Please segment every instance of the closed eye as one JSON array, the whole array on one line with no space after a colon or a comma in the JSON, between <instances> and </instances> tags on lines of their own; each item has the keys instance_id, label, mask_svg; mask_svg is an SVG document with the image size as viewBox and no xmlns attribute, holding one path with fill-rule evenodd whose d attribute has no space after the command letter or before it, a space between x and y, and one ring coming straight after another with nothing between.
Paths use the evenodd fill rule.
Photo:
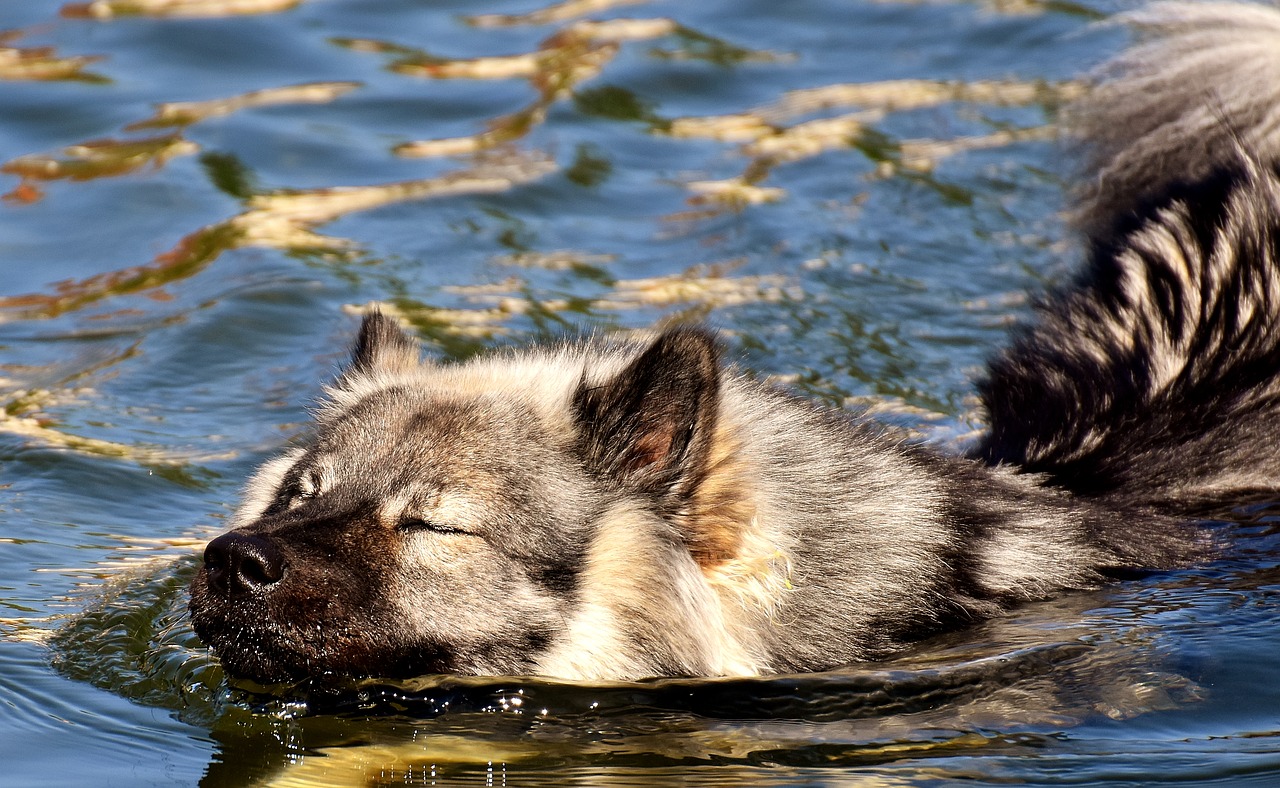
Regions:
<instances>
[{"instance_id":1,"label":"closed eye","mask_svg":"<svg viewBox=\"0 0 1280 788\"><path fill-rule=\"evenodd\" d=\"M281 500L283 504L283 508L291 508L302 501L311 499L317 496L314 488L297 484L293 484L281 492Z\"/></svg>"},{"instance_id":2,"label":"closed eye","mask_svg":"<svg viewBox=\"0 0 1280 788\"><path fill-rule=\"evenodd\" d=\"M474 535L473 532L421 518L409 517L403 517L396 526L399 531L408 533L426 531L442 534L459 535Z\"/></svg>"}]
</instances>

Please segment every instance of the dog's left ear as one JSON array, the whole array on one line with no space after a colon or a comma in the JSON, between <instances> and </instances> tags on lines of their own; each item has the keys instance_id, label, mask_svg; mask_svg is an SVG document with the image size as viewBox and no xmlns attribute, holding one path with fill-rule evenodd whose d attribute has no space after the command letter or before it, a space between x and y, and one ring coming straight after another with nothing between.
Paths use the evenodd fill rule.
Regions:
<instances>
[{"instance_id":1,"label":"dog's left ear","mask_svg":"<svg viewBox=\"0 0 1280 788\"><path fill-rule=\"evenodd\" d=\"M352 350L351 361L340 377L339 385L357 377L381 372L394 373L409 371L420 365L420 349L417 341L402 330L396 321L374 309L365 315Z\"/></svg>"},{"instance_id":2,"label":"dog's left ear","mask_svg":"<svg viewBox=\"0 0 1280 788\"><path fill-rule=\"evenodd\" d=\"M716 423L720 391L719 351L714 336L706 330L683 328L666 331L620 373L602 384L581 384L573 402L580 427L581 447L589 467L628 490L652 497L660 509L675 512L689 500L706 474Z\"/></svg>"}]
</instances>

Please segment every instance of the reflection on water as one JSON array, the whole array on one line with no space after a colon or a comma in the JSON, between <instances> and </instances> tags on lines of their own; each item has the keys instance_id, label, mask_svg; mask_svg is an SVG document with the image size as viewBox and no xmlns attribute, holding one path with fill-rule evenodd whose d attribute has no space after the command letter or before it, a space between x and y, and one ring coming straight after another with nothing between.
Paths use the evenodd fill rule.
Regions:
<instances>
[{"instance_id":1,"label":"reflection on water","mask_svg":"<svg viewBox=\"0 0 1280 788\"><path fill-rule=\"evenodd\" d=\"M17 30L0 31L0 80L23 81L48 81L67 80L100 81L104 78L85 71L86 67L104 58L95 55L59 56L55 48L46 46L12 46L21 42L24 32Z\"/></svg>"},{"instance_id":2,"label":"reflection on water","mask_svg":"<svg viewBox=\"0 0 1280 788\"><path fill-rule=\"evenodd\" d=\"M976 756L1006 758L1058 749L1077 726L1098 719L1119 720L1199 705L1210 691L1196 680L1203 667L1174 654L1166 628L1171 621L1215 613L1221 593L1249 593L1280 580L1280 569L1229 563L1200 575L1150 578L1123 590L1074 595L1024 608L1005 618L930 640L894 660L820 674L715 680L669 680L589 686L529 678L426 677L398 682L343 681L268 688L227 683L187 625L185 589L198 563L194 554L158 561L114 581L97 604L70 619L50 640L57 670L144 704L170 709L183 721L209 727L219 748L204 785L338 785L488 778L496 770L519 784L552 784L578 773L589 784L612 775L622 782L661 782L678 769L717 767L716 783L762 779L759 768L842 770L914 761L923 774L960 777L968 767L951 761ZM1236 535L1259 552L1274 553L1276 529L1266 524Z\"/></svg>"},{"instance_id":3,"label":"reflection on water","mask_svg":"<svg viewBox=\"0 0 1280 788\"><path fill-rule=\"evenodd\" d=\"M373 302L403 317L435 355L455 358L565 332L624 332L696 318L716 325L744 366L828 403L860 408L929 440L953 444L973 429L970 377L1028 304L1026 292L1066 276L1073 250L1058 218L1064 171L1052 144L1056 109L1081 91L1078 73L1118 45L1120 33L1087 26L1113 10L1111 0L907 0L665 3L643 0L412 2L382 0L28 0L0 11L0 557L0 782L143 785L637 784L918 785L956 781L1137 783L1148 778L1267 785L1280 773L1276 537L1268 510L1242 511L1231 556L1199 571L1152 577L1023 609L1006 619L934 639L891 661L813 676L579 687L524 677L261 688L228 684L185 620L185 591L201 544L219 529L244 475L301 429L308 403L334 368L360 309Z\"/></svg>"}]
</instances>

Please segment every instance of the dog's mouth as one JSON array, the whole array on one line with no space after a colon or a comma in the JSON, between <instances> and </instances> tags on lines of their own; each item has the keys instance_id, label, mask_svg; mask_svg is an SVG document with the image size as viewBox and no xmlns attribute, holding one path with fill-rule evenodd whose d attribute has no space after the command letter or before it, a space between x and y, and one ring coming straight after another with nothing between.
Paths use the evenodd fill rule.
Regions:
<instances>
[{"instance_id":1,"label":"dog's mouth","mask_svg":"<svg viewBox=\"0 0 1280 788\"><path fill-rule=\"evenodd\" d=\"M296 622L286 625L278 624L264 600L256 598L238 599L229 595L218 579L218 572L206 566L201 569L191 584L189 607L192 627L196 634L218 657L228 675L267 684L294 682L306 678L311 671L323 672L319 643L308 644L300 635Z\"/></svg>"},{"instance_id":2,"label":"dog's mouth","mask_svg":"<svg viewBox=\"0 0 1280 788\"><path fill-rule=\"evenodd\" d=\"M446 651L432 644L399 642L396 628L390 628L373 615L353 616L335 598L305 593L305 578L293 578L273 589L271 594L238 592L220 576L220 567L202 567L191 584L189 606L192 628L203 643L215 653L229 677L249 680L265 685L290 684L327 677L398 679L451 671Z\"/></svg>"}]
</instances>

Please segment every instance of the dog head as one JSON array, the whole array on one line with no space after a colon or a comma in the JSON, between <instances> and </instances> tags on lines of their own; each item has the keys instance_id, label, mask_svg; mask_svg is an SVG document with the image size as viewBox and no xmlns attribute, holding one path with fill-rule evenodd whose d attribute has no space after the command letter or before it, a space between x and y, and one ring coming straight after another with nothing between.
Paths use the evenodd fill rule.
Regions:
<instances>
[{"instance_id":1,"label":"dog head","mask_svg":"<svg viewBox=\"0 0 1280 788\"><path fill-rule=\"evenodd\" d=\"M688 672L687 660L664 645L662 612L646 613L638 584L673 582L665 573L683 571L725 548L714 531L687 527L711 486L705 482L714 462L721 379L716 342L706 331L677 328L642 346L573 346L491 356L458 365L420 362L418 347L391 319L375 313L365 318L349 365L329 391L308 441L263 466L249 484L231 531L211 541L190 591L193 628L233 675L265 682L289 681L329 674L404 677L428 673L511 674L571 670L546 666L576 664L570 651L612 638L633 653L623 673ZM584 633L584 610L612 594L616 603L596 620L613 634ZM628 544L666 556L625 578ZM621 632L620 615L644 620ZM613 559L602 557L601 542L612 539Z\"/></svg>"}]
</instances>

